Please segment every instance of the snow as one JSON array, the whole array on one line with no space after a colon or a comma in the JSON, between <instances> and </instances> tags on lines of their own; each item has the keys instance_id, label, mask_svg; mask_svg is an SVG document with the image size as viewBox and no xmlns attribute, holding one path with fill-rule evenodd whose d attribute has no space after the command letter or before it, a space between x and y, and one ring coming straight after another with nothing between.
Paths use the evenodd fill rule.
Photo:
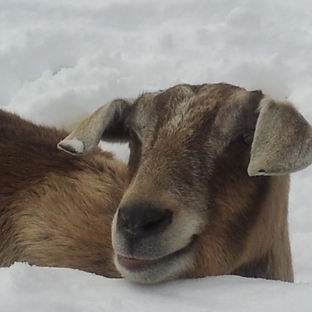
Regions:
<instances>
[{"instance_id":1,"label":"snow","mask_svg":"<svg viewBox=\"0 0 312 312\"><path fill-rule=\"evenodd\" d=\"M0 107L15 112L35 122L70 129L78 122L104 103L116 97L135 97L145 91L153 91L183 82L195 84L224 81L250 89L261 89L273 98L291 100L312 124L312 107L310 103L312 96L312 0L287 1L283 0L209 0L52 0L0 0ZM113 311L275 311L312 311L312 210L310 206L312 199L312 167L292 175L289 213L290 231L296 280L294 284L229 276L209 277L197 280L178 281L152 286L140 286L124 280L112 280L86 273L68 269L44 268L31 267L26 264L14 264L11 268L0 268L0 311ZM102 144L105 148L114 150L118 157L126 159L129 152L125 146Z\"/></svg>"},{"instance_id":2,"label":"snow","mask_svg":"<svg viewBox=\"0 0 312 312\"><path fill-rule=\"evenodd\" d=\"M66 269L46 268L37 268L24 264L15 264L9 269L1 269L1 277L0 292L6 295L0 297L1 311L18 312L22 311L33 312L42 311L46 312L63 311L79 312L92 311L113 311L124 312L135 311L140 312L179 311L229 311L233 312L250 311L311 311L311 300L312 284L293 284L280 282L248 279L234 276L230 277L223 276L206 278L197 280L187 280L149 286L136 285L124 280L112 280L78 271Z\"/></svg>"}]
</instances>

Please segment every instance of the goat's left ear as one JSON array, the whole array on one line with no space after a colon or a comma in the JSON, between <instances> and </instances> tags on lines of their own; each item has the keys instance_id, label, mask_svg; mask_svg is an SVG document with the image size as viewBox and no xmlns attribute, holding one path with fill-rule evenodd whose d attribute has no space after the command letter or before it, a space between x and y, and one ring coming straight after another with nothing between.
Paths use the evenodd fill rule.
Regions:
<instances>
[{"instance_id":1,"label":"goat's left ear","mask_svg":"<svg viewBox=\"0 0 312 312\"><path fill-rule=\"evenodd\" d=\"M251 157L248 169L249 176L268 175L281 175L301 170L308 166L312 163L312 128L302 115L289 103L285 102L276 102L271 99L263 99L260 103L260 113L257 121L254 138L251 148Z\"/></svg>"}]
</instances>

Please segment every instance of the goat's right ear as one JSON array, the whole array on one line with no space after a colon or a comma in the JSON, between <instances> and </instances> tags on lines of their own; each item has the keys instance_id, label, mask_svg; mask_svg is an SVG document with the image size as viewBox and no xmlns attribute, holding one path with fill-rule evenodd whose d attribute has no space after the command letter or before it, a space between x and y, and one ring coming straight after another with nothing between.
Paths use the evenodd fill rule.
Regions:
<instances>
[{"instance_id":1,"label":"goat's right ear","mask_svg":"<svg viewBox=\"0 0 312 312\"><path fill-rule=\"evenodd\" d=\"M58 149L59 149L74 155L83 155L87 154L96 148L99 142L102 138L108 141L116 140L121 141L126 140L125 120L129 113L134 100L116 99L111 102L101 107L90 116L81 122L79 126L57 145Z\"/></svg>"}]
</instances>

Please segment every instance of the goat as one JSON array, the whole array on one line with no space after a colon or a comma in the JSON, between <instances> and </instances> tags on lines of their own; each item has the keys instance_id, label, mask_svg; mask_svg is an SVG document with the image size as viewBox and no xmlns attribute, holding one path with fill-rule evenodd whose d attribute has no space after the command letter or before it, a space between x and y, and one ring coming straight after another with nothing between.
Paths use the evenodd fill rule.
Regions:
<instances>
[{"instance_id":1,"label":"goat","mask_svg":"<svg viewBox=\"0 0 312 312\"><path fill-rule=\"evenodd\" d=\"M127 185L127 169L125 164L113 158L109 152L102 152L98 149L86 157L76 158L57 150L56 145L67 133L51 128L35 125L22 119L16 115L0 110L0 244L0 266L8 266L17 261L43 266L69 267L112 277L120 277L112 261L113 254L111 244L111 223L114 214Z\"/></svg>"},{"instance_id":2,"label":"goat","mask_svg":"<svg viewBox=\"0 0 312 312\"><path fill-rule=\"evenodd\" d=\"M312 128L297 110L289 102L277 102L258 91L249 92L244 89L224 83L197 85L178 85L163 91L143 94L134 100L115 100L100 108L58 144L58 148L75 155L89 154L98 144L99 140L129 142L130 156L128 165L129 185L121 200L112 222L112 243L114 251L114 264L123 277L139 283L151 284L181 278L193 278L225 274L234 274L248 277L265 278L293 282L293 272L287 220L288 209L289 173L305 168L312 163ZM100 186L100 182L89 186L91 192ZM86 200L86 205L93 206L90 197ZM104 275L111 275L111 265ZM97 221L93 228L102 228ZM104 239L110 240L106 232ZM113 214L113 208L107 214Z\"/></svg>"}]
</instances>

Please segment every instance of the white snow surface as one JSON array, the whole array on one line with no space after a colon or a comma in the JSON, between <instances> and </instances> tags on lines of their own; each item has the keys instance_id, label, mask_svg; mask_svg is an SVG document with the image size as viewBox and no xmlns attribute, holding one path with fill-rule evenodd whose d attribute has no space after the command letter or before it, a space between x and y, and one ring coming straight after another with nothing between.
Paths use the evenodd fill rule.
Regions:
<instances>
[{"instance_id":1,"label":"white snow surface","mask_svg":"<svg viewBox=\"0 0 312 312\"><path fill-rule=\"evenodd\" d=\"M279 100L287 99L293 102L311 123L312 121L312 0L208 0L52 0L0 0L0 107L17 113L26 118L38 123L70 128L100 106L116 97L135 97L145 91L154 91L180 83L228 82L249 89L261 89L267 94ZM40 268L18 263L9 268L0 268L0 312L31 311L60 311L65 312L96 311L160 311L164 312L185 311L283 311L312 311L312 167L293 175L290 197L289 218L295 275L295 284L231 276L209 277L196 280L184 280L152 286L137 285L124 280L114 280L70 269ZM105 149L112 148L120 158L127 159L128 151L125 146L103 144Z\"/></svg>"}]
</instances>

